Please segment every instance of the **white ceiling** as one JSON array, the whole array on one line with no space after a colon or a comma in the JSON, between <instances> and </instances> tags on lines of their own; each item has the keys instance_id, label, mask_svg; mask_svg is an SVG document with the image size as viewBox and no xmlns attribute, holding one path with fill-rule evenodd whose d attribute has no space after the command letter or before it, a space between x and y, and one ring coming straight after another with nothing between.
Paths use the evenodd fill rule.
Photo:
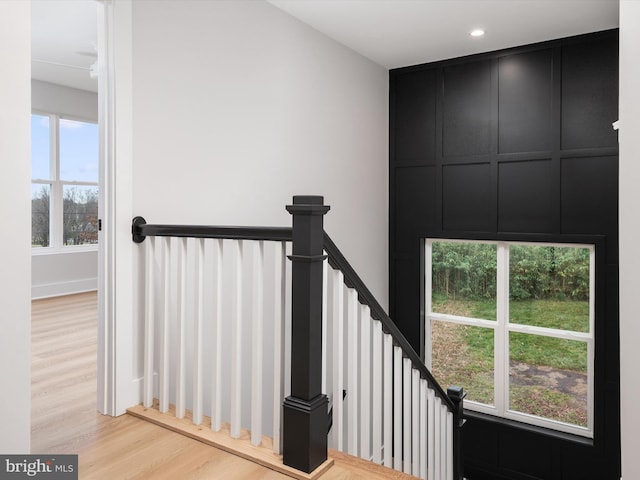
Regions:
<instances>
[{"instance_id":1,"label":"white ceiling","mask_svg":"<svg viewBox=\"0 0 640 480\"><path fill-rule=\"evenodd\" d=\"M90 78L89 68L96 60L95 46L97 41L97 2L93 0L32 0L31 8L32 68L32 78L84 90L97 92L97 80Z\"/></svg>"},{"instance_id":2,"label":"white ceiling","mask_svg":"<svg viewBox=\"0 0 640 480\"><path fill-rule=\"evenodd\" d=\"M318 30L386 68L394 68L450 58L618 27L618 0L267 0ZM469 31L481 27L487 33L481 38L470 38Z\"/></svg>"},{"instance_id":3,"label":"white ceiling","mask_svg":"<svg viewBox=\"0 0 640 480\"><path fill-rule=\"evenodd\" d=\"M386 68L400 67L613 28L618 26L618 0L266 0L316 29ZM97 37L96 0L32 0L32 78L90 91L97 91L97 81L89 77L89 68L95 60L95 45ZM475 28L486 29L486 35L479 38L471 38L468 33Z\"/></svg>"}]
</instances>

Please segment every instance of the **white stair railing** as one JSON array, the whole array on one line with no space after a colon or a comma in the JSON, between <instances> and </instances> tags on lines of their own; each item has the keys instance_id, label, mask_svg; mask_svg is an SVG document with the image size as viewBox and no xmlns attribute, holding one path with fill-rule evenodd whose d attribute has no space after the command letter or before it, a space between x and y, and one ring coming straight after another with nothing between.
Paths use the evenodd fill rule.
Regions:
<instances>
[{"instance_id":1,"label":"white stair railing","mask_svg":"<svg viewBox=\"0 0 640 480\"><path fill-rule=\"evenodd\" d=\"M424 479L453 480L453 462L446 460L453 448L453 414L429 386L428 381L420 376L420 371L412 367L411 360L403 356L401 348L393 345L392 335L384 332L380 321L371 317L369 308L361 304L355 305L357 298L355 290L344 285L341 272L332 269L327 290L334 292L344 289L351 307L347 309L346 317L340 314L340 293L328 319L333 341L329 346L327 371L332 371L329 394L332 398L333 422L330 434L330 447ZM340 343L346 346L347 354L341 353ZM344 323L350 326L345 334ZM346 390L344 402L340 396ZM344 381L343 371L348 372ZM397 385L394 389L394 376ZM394 402L396 407L394 420Z\"/></svg>"},{"instance_id":2,"label":"white stair railing","mask_svg":"<svg viewBox=\"0 0 640 480\"><path fill-rule=\"evenodd\" d=\"M442 390L404 338L374 299L326 233L324 243L330 266L323 290L328 292L326 317L328 322L327 369L328 374L327 391L332 407L332 427L330 433L330 447L426 480L459 480L462 476L454 452L456 426L461 424L461 404L456 403ZM460 403L464 395L462 389L453 388L450 392Z\"/></svg>"},{"instance_id":3,"label":"white stair railing","mask_svg":"<svg viewBox=\"0 0 640 480\"><path fill-rule=\"evenodd\" d=\"M264 434L273 438L273 452L281 454L282 401L288 389L285 375L290 358L286 344L286 324L290 319L290 267L287 260L291 235L291 229L271 229L244 231L214 227L181 227L144 225L151 232L144 246L144 349L142 386L144 407L152 407L156 398L159 412L168 413L170 404L175 405L175 416L182 419L190 409L194 425L202 424L206 415L211 419L210 428L217 432L227 423L232 438L239 438L242 429L250 430L251 444L260 446Z\"/></svg>"},{"instance_id":4,"label":"white stair railing","mask_svg":"<svg viewBox=\"0 0 640 480\"><path fill-rule=\"evenodd\" d=\"M250 430L251 444L260 445L264 434L273 438L273 452L287 456L287 444L282 437L286 414L299 399L291 397L291 353L292 269L287 257L300 262L321 261L322 256L297 255L290 239L296 238L295 228L257 228L147 225L142 217L135 217L133 228L134 241L141 243L148 235L149 239L144 245L144 343L142 393L144 407L152 407L157 397L159 411L166 414L174 403L176 417L183 418L190 409L194 424L200 425L208 415L211 429L218 432L227 423L231 437L238 438L244 428ZM409 344L320 225L311 229L324 237L310 241L306 233L300 237L324 250L329 260L323 265L320 296L322 313L322 360L316 361L321 371L321 391L328 396L331 410L329 447L426 480L461 480L460 432L464 391L456 386L445 393ZM319 210L326 210L319 197L295 197L290 213L315 216Z\"/></svg>"}]
</instances>

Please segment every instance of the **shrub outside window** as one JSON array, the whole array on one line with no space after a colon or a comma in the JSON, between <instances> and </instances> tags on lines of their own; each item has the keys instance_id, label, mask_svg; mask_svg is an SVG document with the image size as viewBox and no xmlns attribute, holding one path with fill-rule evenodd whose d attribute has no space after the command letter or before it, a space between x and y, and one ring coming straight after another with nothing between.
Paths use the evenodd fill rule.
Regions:
<instances>
[{"instance_id":1,"label":"shrub outside window","mask_svg":"<svg viewBox=\"0 0 640 480\"><path fill-rule=\"evenodd\" d=\"M441 384L463 386L468 393L464 408L593 438L593 400L595 248L591 245L465 241L429 239L425 241L426 276L425 309L426 324L425 347L427 365Z\"/></svg>"}]
</instances>

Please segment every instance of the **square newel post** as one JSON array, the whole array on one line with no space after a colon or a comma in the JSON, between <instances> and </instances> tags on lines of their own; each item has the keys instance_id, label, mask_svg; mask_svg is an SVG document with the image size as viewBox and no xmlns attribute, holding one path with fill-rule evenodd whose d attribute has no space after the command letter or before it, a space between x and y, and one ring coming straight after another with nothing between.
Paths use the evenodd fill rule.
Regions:
<instances>
[{"instance_id":1,"label":"square newel post","mask_svg":"<svg viewBox=\"0 0 640 480\"><path fill-rule=\"evenodd\" d=\"M292 254L289 258L292 262L292 315L291 348L291 395L284 400L283 409L283 463L309 474L327 459L328 398L321 390L322 368L322 304L324 245L323 217L330 207L323 205L323 196L293 196L293 204L286 207L293 216Z\"/></svg>"}]
</instances>

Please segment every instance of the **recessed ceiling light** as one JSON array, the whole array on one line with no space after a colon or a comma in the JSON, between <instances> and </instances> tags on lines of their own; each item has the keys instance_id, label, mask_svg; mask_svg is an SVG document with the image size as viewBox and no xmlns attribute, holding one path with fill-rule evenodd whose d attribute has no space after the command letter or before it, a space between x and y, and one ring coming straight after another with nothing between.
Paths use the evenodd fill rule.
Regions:
<instances>
[{"instance_id":1,"label":"recessed ceiling light","mask_svg":"<svg viewBox=\"0 0 640 480\"><path fill-rule=\"evenodd\" d=\"M486 32L482 29L475 29L471 31L470 34L473 37L479 37L484 35L485 33Z\"/></svg>"}]
</instances>

